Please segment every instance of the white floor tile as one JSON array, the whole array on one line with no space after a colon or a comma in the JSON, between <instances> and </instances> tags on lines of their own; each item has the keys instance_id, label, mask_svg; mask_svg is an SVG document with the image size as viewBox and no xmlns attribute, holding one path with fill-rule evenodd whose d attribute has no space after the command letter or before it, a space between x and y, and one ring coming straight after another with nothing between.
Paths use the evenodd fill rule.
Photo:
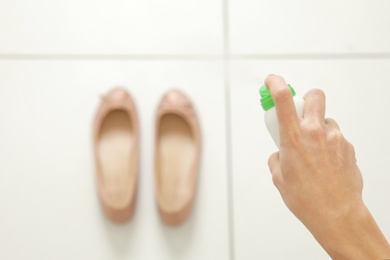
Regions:
<instances>
[{"instance_id":1,"label":"white floor tile","mask_svg":"<svg viewBox=\"0 0 390 260\"><path fill-rule=\"evenodd\" d=\"M0 61L0 119L0 249L0 259L138 259L229 259L227 200L225 112L223 67L221 62L190 61L10 61ZM177 228L169 228L161 223L155 206L153 184L153 147L155 110L162 93L174 86L185 91L195 104L200 119L203 138L202 160L197 197L191 218L183 225ZM95 190L95 180L91 141L92 121L101 95L117 84L129 89L135 98L139 113L141 130L141 164L138 202L134 218L125 225L117 226L110 223L102 214Z\"/></svg>"},{"instance_id":2,"label":"white floor tile","mask_svg":"<svg viewBox=\"0 0 390 260\"><path fill-rule=\"evenodd\" d=\"M0 1L0 53L43 54L135 54L140 55L163 54L222 54L222 1L194 0L181 1L177 0L159 1L154 0L132 1L114 1L104 0L100 1L84 0L57 1L43 0L31 1L25 0Z\"/></svg>"},{"instance_id":3,"label":"white floor tile","mask_svg":"<svg viewBox=\"0 0 390 260\"><path fill-rule=\"evenodd\" d=\"M230 48L233 54L244 54L319 53L377 53L390 52L390 17L388 13L390 6L390 2L386 0L371 1L367 0L359 1L341 1L301 0L297 1L281 0L272 1L240 0L229 0L229 7Z\"/></svg>"},{"instance_id":4,"label":"white floor tile","mask_svg":"<svg viewBox=\"0 0 390 260\"><path fill-rule=\"evenodd\" d=\"M236 61L231 63L231 110L233 175L235 254L237 260L246 259L330 259L307 230L286 208L277 190L273 185L267 163L269 155L277 150L264 125L263 112L259 102L258 90L267 74L272 73L284 75L287 81L293 85L298 94L302 95L312 88L322 88L327 95L327 116L337 120L346 138L356 147L358 164L364 177L364 199L386 236L390 239L390 231L388 199L390 195L390 177L388 163L390 152L390 132L389 105L390 89L388 79L390 68L390 60L270 60L266 61Z\"/></svg>"}]
</instances>

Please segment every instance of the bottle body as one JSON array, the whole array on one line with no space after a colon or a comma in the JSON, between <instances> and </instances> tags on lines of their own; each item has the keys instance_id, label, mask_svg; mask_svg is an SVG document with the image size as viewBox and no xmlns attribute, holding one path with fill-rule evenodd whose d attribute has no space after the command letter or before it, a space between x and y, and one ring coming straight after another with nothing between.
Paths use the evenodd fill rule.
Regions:
<instances>
[{"instance_id":1,"label":"bottle body","mask_svg":"<svg viewBox=\"0 0 390 260\"><path fill-rule=\"evenodd\" d=\"M280 147L280 142L279 127L277 115L275 106L265 111L265 115L264 117L266 126L270 134L278 148ZM298 96L294 96L293 98L295 105L298 117L303 117L304 104L304 100L302 97Z\"/></svg>"}]
</instances>

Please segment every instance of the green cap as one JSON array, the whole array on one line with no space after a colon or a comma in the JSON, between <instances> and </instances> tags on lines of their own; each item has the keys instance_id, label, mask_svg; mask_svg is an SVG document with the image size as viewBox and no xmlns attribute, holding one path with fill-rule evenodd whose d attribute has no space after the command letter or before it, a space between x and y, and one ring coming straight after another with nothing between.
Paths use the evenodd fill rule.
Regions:
<instances>
[{"instance_id":1,"label":"green cap","mask_svg":"<svg viewBox=\"0 0 390 260\"><path fill-rule=\"evenodd\" d=\"M264 85L262 85L259 90L259 91L261 98L260 100L262 108L266 111L273 107L275 105L270 92L268 88ZM288 84L288 85L294 97L296 93L295 90L290 86L292 85Z\"/></svg>"}]
</instances>

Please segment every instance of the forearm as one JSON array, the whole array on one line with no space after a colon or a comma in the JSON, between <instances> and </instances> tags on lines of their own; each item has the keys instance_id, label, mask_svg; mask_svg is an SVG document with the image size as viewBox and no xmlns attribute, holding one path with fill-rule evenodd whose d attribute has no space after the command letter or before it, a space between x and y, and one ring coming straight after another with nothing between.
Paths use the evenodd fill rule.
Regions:
<instances>
[{"instance_id":1,"label":"forearm","mask_svg":"<svg viewBox=\"0 0 390 260\"><path fill-rule=\"evenodd\" d=\"M312 232L316 239L333 259L390 259L390 246L368 209L363 204L359 209L333 220L330 225L321 225Z\"/></svg>"}]
</instances>

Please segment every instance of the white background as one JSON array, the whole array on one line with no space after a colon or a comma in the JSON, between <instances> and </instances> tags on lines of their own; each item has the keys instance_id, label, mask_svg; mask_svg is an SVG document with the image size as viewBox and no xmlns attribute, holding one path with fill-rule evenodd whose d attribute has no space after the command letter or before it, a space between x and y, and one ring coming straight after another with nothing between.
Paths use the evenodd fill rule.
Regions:
<instances>
[{"instance_id":1,"label":"white background","mask_svg":"<svg viewBox=\"0 0 390 260\"><path fill-rule=\"evenodd\" d=\"M287 210L272 183L267 164L268 156L276 149L263 124L263 114L259 102L258 89L268 73L280 73L302 95L311 88L322 88L327 95L328 116L337 119L346 138L354 144L365 182L364 199L386 236L390 239L390 170L387 163L390 152L390 83L388 77L390 70L390 1L282 0L275 1L241 0L128 0L80 0L58 1L0 0L0 259L234 259L330 259L300 222ZM177 228L166 227L159 219L153 195L153 145L155 109L163 93L173 87L180 88L191 97L199 114L203 138L202 160L196 200L192 214L185 224ZM91 141L92 121L101 95L117 84L126 87L134 96L139 113L141 136L141 163L138 199L134 217L124 225L111 224L102 213L96 193Z\"/></svg>"}]
</instances>

